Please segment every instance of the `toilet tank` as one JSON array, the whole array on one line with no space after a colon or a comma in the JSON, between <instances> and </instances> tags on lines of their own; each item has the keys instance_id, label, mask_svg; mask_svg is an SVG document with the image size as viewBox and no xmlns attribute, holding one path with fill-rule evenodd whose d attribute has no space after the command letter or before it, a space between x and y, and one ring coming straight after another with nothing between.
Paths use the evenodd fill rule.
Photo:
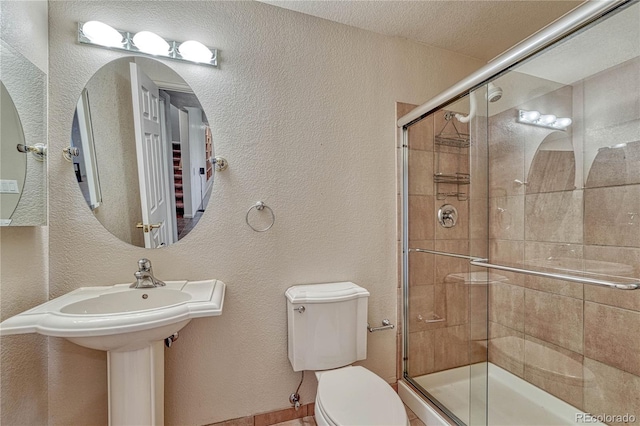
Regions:
<instances>
[{"instance_id":1,"label":"toilet tank","mask_svg":"<svg viewBox=\"0 0 640 426\"><path fill-rule=\"evenodd\" d=\"M288 327L288 356L294 371L309 370L317 371L341 367L366 358L367 322L367 309L369 291L351 282L331 283L293 286L286 290Z\"/></svg>"}]
</instances>

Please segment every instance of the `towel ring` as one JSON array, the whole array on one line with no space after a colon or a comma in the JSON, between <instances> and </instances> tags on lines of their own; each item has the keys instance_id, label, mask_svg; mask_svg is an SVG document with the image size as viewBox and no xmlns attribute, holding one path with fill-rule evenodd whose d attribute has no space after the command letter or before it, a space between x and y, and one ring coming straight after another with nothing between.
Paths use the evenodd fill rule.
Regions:
<instances>
[{"instance_id":1,"label":"towel ring","mask_svg":"<svg viewBox=\"0 0 640 426\"><path fill-rule=\"evenodd\" d=\"M272 209L263 202L258 200L255 205L251 206L248 210L246 214L246 218L245 219L248 226L256 232L264 232L270 229L274 225L275 221L275 215ZM249 215L252 210L255 209L258 211L262 211L264 208L268 209L271 215L272 219L271 223L266 228L262 229L257 229L249 223Z\"/></svg>"}]
</instances>

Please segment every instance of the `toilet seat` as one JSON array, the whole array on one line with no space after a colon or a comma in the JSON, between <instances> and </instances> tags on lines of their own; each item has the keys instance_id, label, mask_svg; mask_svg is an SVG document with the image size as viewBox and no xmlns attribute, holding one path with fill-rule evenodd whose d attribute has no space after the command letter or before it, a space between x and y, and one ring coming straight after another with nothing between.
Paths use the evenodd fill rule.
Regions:
<instances>
[{"instance_id":1,"label":"toilet seat","mask_svg":"<svg viewBox=\"0 0 640 426\"><path fill-rule=\"evenodd\" d=\"M352 367L350 366L320 373L316 401L316 411L329 425L350 426L361 425L366 426L382 425L387 426L407 426L408 420L404 406L397 394L382 378L362 367L358 366Z\"/></svg>"}]
</instances>

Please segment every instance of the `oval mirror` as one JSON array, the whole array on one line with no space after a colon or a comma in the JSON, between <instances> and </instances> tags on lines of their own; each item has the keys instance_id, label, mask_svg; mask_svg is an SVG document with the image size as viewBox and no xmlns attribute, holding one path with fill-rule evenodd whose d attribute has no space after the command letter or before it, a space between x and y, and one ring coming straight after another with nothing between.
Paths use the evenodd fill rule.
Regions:
<instances>
[{"instance_id":1,"label":"oval mirror","mask_svg":"<svg viewBox=\"0 0 640 426\"><path fill-rule=\"evenodd\" d=\"M572 143L566 132L555 131L546 136L538 148L535 155L530 168L527 181L526 193L541 193L563 191L571 190L575 189L575 157Z\"/></svg>"},{"instance_id":2,"label":"oval mirror","mask_svg":"<svg viewBox=\"0 0 640 426\"><path fill-rule=\"evenodd\" d=\"M22 125L16 108L11 97L4 84L0 81L0 126L0 159L0 223L4 226L11 224L13 214L20 200L26 178L27 156L17 150L17 144L25 144L25 140Z\"/></svg>"},{"instance_id":3,"label":"oval mirror","mask_svg":"<svg viewBox=\"0 0 640 426\"><path fill-rule=\"evenodd\" d=\"M73 168L81 191L90 209L105 228L123 241L139 247L158 248L177 242L194 228L206 208L214 179L213 164L214 155L209 124L199 101L185 81L169 67L153 59L128 57L115 60L105 65L90 79L78 100L72 126L71 146L79 149L79 155L73 157Z\"/></svg>"}]
</instances>

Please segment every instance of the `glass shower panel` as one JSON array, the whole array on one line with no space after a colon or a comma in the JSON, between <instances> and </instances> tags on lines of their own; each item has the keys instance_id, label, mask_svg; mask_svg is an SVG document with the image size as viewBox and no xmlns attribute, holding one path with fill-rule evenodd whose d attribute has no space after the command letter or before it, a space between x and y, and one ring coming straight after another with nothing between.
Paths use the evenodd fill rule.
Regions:
<instances>
[{"instance_id":1,"label":"glass shower panel","mask_svg":"<svg viewBox=\"0 0 640 426\"><path fill-rule=\"evenodd\" d=\"M403 224L405 318L404 377L458 424L483 425L640 424L640 289L633 290L640 280L640 2L630 2L499 75L487 85L405 127L403 186L404 211Z\"/></svg>"},{"instance_id":2,"label":"glass shower panel","mask_svg":"<svg viewBox=\"0 0 640 426\"><path fill-rule=\"evenodd\" d=\"M486 223L486 100L483 89L473 95L473 101L468 97L425 117L408 128L408 141L405 153L406 157L407 234L409 247L407 280L405 290L407 301L406 351L405 376L437 405L461 424L485 425L486 421L487 300L486 271L474 271L468 261L475 256L485 257L487 248ZM476 182L473 178L480 168L484 168Z\"/></svg>"},{"instance_id":3,"label":"glass shower panel","mask_svg":"<svg viewBox=\"0 0 640 426\"><path fill-rule=\"evenodd\" d=\"M607 424L640 424L640 399L628 397L640 388L640 292L537 276L537 272L567 275L616 283L637 282L640 275L640 121L640 5L636 3L555 45L493 81L505 91L500 102L489 104L488 124L489 174L489 263L516 267L523 272L499 272L505 279L491 285L489 303L489 424L527 424L522 418L534 418L536 424L587 423L591 413ZM518 417L509 417L502 397L505 383L521 383L523 392L509 393L508 406L518 408Z\"/></svg>"},{"instance_id":4,"label":"glass shower panel","mask_svg":"<svg viewBox=\"0 0 640 426\"><path fill-rule=\"evenodd\" d=\"M470 122L471 144L469 150L470 172L469 209L469 252L473 259L484 259L488 258L488 136L487 120L489 105L502 97L501 92L489 91L489 86L485 85L470 93L476 104L475 113ZM470 365L470 394L469 425L487 425L488 371L488 305L492 274L488 273L485 269L471 266L467 282L469 293L470 352L472 355Z\"/></svg>"}]
</instances>

